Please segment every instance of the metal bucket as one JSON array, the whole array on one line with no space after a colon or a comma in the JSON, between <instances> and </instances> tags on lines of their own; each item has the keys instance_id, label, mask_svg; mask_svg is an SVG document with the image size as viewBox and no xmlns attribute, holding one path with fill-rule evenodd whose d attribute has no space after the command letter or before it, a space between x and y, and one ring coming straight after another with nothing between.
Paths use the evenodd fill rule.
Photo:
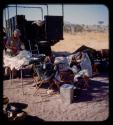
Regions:
<instances>
[{"instance_id":1,"label":"metal bucket","mask_svg":"<svg viewBox=\"0 0 113 125\"><path fill-rule=\"evenodd\" d=\"M71 104L73 102L74 92L74 85L66 84L65 84L61 86L60 89L60 94L63 102L69 104Z\"/></svg>"}]
</instances>

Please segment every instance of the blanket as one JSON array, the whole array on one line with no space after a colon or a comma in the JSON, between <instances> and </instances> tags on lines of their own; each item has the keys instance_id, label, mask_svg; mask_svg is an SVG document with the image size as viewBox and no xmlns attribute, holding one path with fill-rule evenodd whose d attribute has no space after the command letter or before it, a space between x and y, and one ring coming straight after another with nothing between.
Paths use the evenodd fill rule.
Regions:
<instances>
[{"instance_id":1,"label":"blanket","mask_svg":"<svg viewBox=\"0 0 113 125\"><path fill-rule=\"evenodd\" d=\"M24 51L20 51L18 55L13 57L10 56L4 53L3 56L3 66L6 67L10 67L11 70L15 68L15 69L19 70L22 66L27 65L28 65L32 55L29 51L23 50Z\"/></svg>"}]
</instances>

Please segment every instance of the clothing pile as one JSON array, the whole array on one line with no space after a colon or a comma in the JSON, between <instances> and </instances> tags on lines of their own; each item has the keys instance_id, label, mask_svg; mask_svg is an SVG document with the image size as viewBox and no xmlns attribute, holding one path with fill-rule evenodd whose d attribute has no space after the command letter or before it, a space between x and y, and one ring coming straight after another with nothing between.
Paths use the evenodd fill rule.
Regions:
<instances>
[{"instance_id":1,"label":"clothing pile","mask_svg":"<svg viewBox=\"0 0 113 125\"><path fill-rule=\"evenodd\" d=\"M80 82L81 84L83 80L84 81L86 86L88 86L88 83L87 83L90 77L92 77L92 68L90 59L87 53L85 52L77 52L77 53L70 55L66 57L56 57L54 63L56 66L57 64L56 73L54 79L55 81L60 83L61 82L75 83ZM77 62L75 63L71 62L73 61L73 56L74 58Z\"/></svg>"}]
</instances>

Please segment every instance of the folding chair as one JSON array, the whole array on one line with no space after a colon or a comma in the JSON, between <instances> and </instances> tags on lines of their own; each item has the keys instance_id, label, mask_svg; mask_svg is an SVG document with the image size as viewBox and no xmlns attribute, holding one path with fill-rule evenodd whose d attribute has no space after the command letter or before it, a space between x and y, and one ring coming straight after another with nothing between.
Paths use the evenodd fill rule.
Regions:
<instances>
[{"instance_id":1,"label":"folding chair","mask_svg":"<svg viewBox=\"0 0 113 125\"><path fill-rule=\"evenodd\" d=\"M23 84L23 69L25 69L26 68L26 66L21 66L20 71L21 72L21 84L22 84L23 95L24 95L24 84ZM37 55L39 54L39 51L38 51L38 45L37 45L37 49L33 50L30 43L30 40L27 41L29 42L29 48L30 48L30 51L32 55L32 58L35 55L36 56L36 54L33 54L33 52L37 52L38 53ZM11 78L12 76L10 75ZM13 82L11 81L11 82ZM12 79L11 79L12 80Z\"/></svg>"},{"instance_id":2,"label":"folding chair","mask_svg":"<svg viewBox=\"0 0 113 125\"><path fill-rule=\"evenodd\" d=\"M51 66L50 70L45 69L47 70L43 70L43 66L40 64L36 65L34 65L33 70L34 68L34 73L33 78L36 84L36 91L34 95L36 94L38 90L42 85L42 84L46 83L50 83L50 86L47 88L49 89L55 84L56 84L53 79L54 79L55 73L55 71ZM50 65L53 66L53 64ZM58 85L57 86L58 88Z\"/></svg>"}]
</instances>

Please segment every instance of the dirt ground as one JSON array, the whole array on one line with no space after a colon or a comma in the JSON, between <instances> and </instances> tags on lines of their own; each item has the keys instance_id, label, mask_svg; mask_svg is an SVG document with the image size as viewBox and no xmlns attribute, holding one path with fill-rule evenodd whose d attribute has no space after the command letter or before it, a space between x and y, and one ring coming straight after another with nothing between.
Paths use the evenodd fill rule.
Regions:
<instances>
[{"instance_id":1,"label":"dirt ground","mask_svg":"<svg viewBox=\"0 0 113 125\"><path fill-rule=\"evenodd\" d=\"M78 98L74 98L74 102L71 104L67 104L63 102L61 97L59 93L53 95L49 95L46 93L47 89L47 84L42 86L38 91L36 96L34 94L36 90L32 78L25 78L23 79L24 85L22 90L22 87L21 80L19 79L14 79L12 85L10 81L11 80L4 80L3 83L3 89L4 95L8 96L10 101L10 102L14 102L28 104L28 107L24 109L31 117L32 115L32 119L37 121L41 120L42 121L102 121L107 119L109 115L109 79L108 75L102 75L101 73L101 75L91 78L90 82L90 86L87 91L86 89L82 90L80 95ZM108 49L109 47L109 38L108 33L97 33L92 32L88 33L78 33L74 35L66 34L64 34L64 40L51 47L54 52L58 52L62 53L64 52L71 53L73 52L81 46L84 45L91 47L98 50L99 49Z\"/></svg>"},{"instance_id":2,"label":"dirt ground","mask_svg":"<svg viewBox=\"0 0 113 125\"><path fill-rule=\"evenodd\" d=\"M25 111L31 116L35 117L35 121L37 117L37 122L39 118L40 119L44 121L102 121L107 119L109 115L109 95L108 97L109 91L109 80L107 75L101 75L91 78L90 83L90 88L89 86L88 90L82 90L80 95L77 99L75 96L73 103L71 104L64 103L59 93L53 94L54 95L49 95L46 93L48 84L43 85L37 92L37 93L35 96L34 94L36 90L36 89L31 78L24 78L23 80L24 85L22 90L22 87L21 80L19 79L14 79L12 85L10 81L11 80L5 80L4 83L4 95L8 96L11 103L12 102L28 104L28 107L25 109L23 110Z\"/></svg>"},{"instance_id":3,"label":"dirt ground","mask_svg":"<svg viewBox=\"0 0 113 125\"><path fill-rule=\"evenodd\" d=\"M83 45L93 48L97 50L104 49L109 49L109 36L108 32L81 32L83 33L70 34L64 33L64 40L62 40L53 46L52 45L52 50L56 52L60 52L71 53L73 52Z\"/></svg>"}]
</instances>

